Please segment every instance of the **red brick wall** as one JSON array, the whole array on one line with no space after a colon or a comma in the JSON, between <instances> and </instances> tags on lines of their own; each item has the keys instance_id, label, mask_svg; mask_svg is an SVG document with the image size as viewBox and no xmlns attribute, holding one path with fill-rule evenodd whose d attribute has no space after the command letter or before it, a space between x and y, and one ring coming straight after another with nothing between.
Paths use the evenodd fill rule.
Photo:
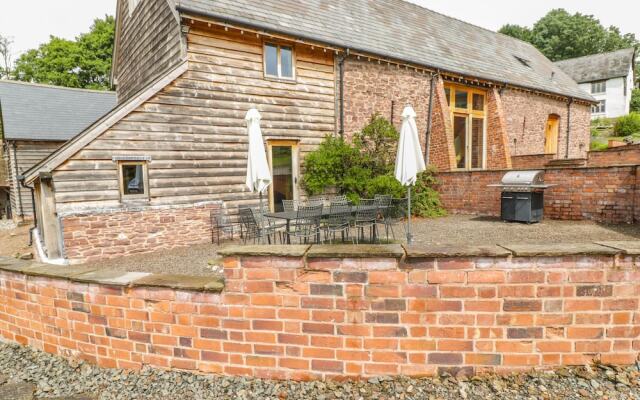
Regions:
<instances>
[{"instance_id":1,"label":"red brick wall","mask_svg":"<svg viewBox=\"0 0 640 400\"><path fill-rule=\"evenodd\" d=\"M501 95L509 137L509 143L512 156L544 153L545 127L550 114L560 115L560 122L557 158L565 158L567 119L567 102L512 89L504 89ZM571 107L571 126L569 152L569 158L585 158L588 150L590 141L590 109L588 105L573 103Z\"/></svg>"},{"instance_id":2,"label":"red brick wall","mask_svg":"<svg viewBox=\"0 0 640 400\"><path fill-rule=\"evenodd\" d=\"M539 169L544 169L550 161L552 161L555 157L554 155L544 154L531 154L533 155L528 155L512 156L511 159L512 164L512 168L516 170Z\"/></svg>"},{"instance_id":3,"label":"red brick wall","mask_svg":"<svg viewBox=\"0 0 640 400\"><path fill-rule=\"evenodd\" d=\"M62 217L65 256L74 263L112 258L202 243L211 242L211 225L210 216L211 212L220 208L220 202L182 207L153 207L137 211L117 211L101 213L73 215Z\"/></svg>"},{"instance_id":4,"label":"red brick wall","mask_svg":"<svg viewBox=\"0 0 640 400\"><path fill-rule=\"evenodd\" d=\"M640 321L638 317L640 278L634 260L626 258L569 256L558 258L500 258L428 259L401 266L393 259L309 259L306 267L303 258L229 257L224 262L227 285L221 294L200 293L161 288L130 288L73 283L65 280L32 277L0 270L0 333L3 338L63 356L80 358L102 366L137 369L146 364L155 367L281 379L309 379L387 375L427 375L446 371L499 372L565 365L585 365L597 359L606 364L633 364L640 349Z\"/></svg>"},{"instance_id":5,"label":"red brick wall","mask_svg":"<svg viewBox=\"0 0 640 400\"><path fill-rule=\"evenodd\" d=\"M503 104L497 89L488 89L487 98L487 163L486 168L491 170L496 169L507 169L511 168L511 160L506 122Z\"/></svg>"},{"instance_id":6,"label":"red brick wall","mask_svg":"<svg viewBox=\"0 0 640 400\"><path fill-rule=\"evenodd\" d=\"M557 185L545 191L545 218L568 220L590 220L609 223L632 223L640 219L640 178L636 167L611 167L609 168L569 168L547 169L545 173L545 183ZM500 188L487 187L486 185L499 183L505 171L481 171L477 172L455 172L438 174L442 183L439 189L444 207L452 213L490 215L500 215Z\"/></svg>"},{"instance_id":7,"label":"red brick wall","mask_svg":"<svg viewBox=\"0 0 640 400\"><path fill-rule=\"evenodd\" d=\"M627 145L629 146L618 147L602 151L591 151L588 155L588 166L599 167L619 165L640 165L640 145Z\"/></svg>"}]
</instances>

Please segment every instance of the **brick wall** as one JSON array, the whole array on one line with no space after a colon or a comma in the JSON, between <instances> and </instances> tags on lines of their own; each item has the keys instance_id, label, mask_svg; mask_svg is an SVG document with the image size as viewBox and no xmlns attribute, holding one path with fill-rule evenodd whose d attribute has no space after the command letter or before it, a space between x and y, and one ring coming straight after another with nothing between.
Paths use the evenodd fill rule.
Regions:
<instances>
[{"instance_id":1,"label":"brick wall","mask_svg":"<svg viewBox=\"0 0 640 400\"><path fill-rule=\"evenodd\" d=\"M555 155L545 154L531 154L533 155L528 155L512 156L511 159L512 164L512 168L516 170L539 169L544 169L550 161L555 159Z\"/></svg>"},{"instance_id":2,"label":"brick wall","mask_svg":"<svg viewBox=\"0 0 640 400\"><path fill-rule=\"evenodd\" d=\"M505 118L509 135L509 143L512 156L544 153L545 133L545 128L549 115L554 114L560 116L560 121L557 158L565 158L566 142L567 118L568 111L567 102L512 89L504 89L501 95ZM569 150L569 158L584 158L589 149L590 137L590 109L588 105L573 103L571 107L571 126Z\"/></svg>"},{"instance_id":3,"label":"brick wall","mask_svg":"<svg viewBox=\"0 0 640 400\"><path fill-rule=\"evenodd\" d=\"M106 367L137 369L146 364L155 367L280 379L311 379L403 374L415 376L446 372L502 372L542 367L590 364L594 358L606 364L633 364L640 349L640 321L638 317L640 278L635 260L623 256L505 257L417 258L400 265L395 257L307 259L305 263L302 257L250 256L229 255L224 261L226 286L222 293L202 293L166 288L108 286L92 283L81 284L62 279L30 276L0 270L0 333L3 338L63 356L79 358Z\"/></svg>"},{"instance_id":4,"label":"brick wall","mask_svg":"<svg viewBox=\"0 0 640 400\"><path fill-rule=\"evenodd\" d=\"M139 210L69 215L62 217L64 248L66 258L75 263L106 259L210 242L212 225L210 219L211 212L220 209L221 202L174 207L151 207Z\"/></svg>"},{"instance_id":5,"label":"brick wall","mask_svg":"<svg viewBox=\"0 0 640 400\"><path fill-rule=\"evenodd\" d=\"M588 166L601 167L619 165L640 165L640 144L635 145L630 145L619 147L617 147L602 151L591 151L588 155Z\"/></svg>"},{"instance_id":6,"label":"brick wall","mask_svg":"<svg viewBox=\"0 0 640 400\"><path fill-rule=\"evenodd\" d=\"M589 220L608 223L632 223L638 221L640 216L640 178L636 167L584 168L562 168L545 170L545 183L557 185L545 191L544 206L545 218L568 220ZM500 188L487 187L487 185L499 183L505 171L479 171L477 172L455 172L438 174L442 184L439 189L444 207L453 213L489 215L498 216L500 212Z\"/></svg>"}]
</instances>

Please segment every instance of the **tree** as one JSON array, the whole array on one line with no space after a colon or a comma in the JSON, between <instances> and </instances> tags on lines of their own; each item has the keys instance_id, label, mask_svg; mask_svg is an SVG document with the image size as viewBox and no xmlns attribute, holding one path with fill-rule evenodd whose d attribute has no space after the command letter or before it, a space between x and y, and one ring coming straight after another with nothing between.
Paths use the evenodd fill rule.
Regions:
<instances>
[{"instance_id":1,"label":"tree","mask_svg":"<svg viewBox=\"0 0 640 400\"><path fill-rule=\"evenodd\" d=\"M630 112L635 112L640 113L640 89L634 89L632 93L631 101L630 106Z\"/></svg>"},{"instance_id":2,"label":"tree","mask_svg":"<svg viewBox=\"0 0 640 400\"><path fill-rule=\"evenodd\" d=\"M509 24L502 27L498 32L529 42L539 49L543 54L553 61L561 60L639 46L639 43L634 34L622 34L619 28L612 26L606 28L592 15L585 15L580 13L570 14L565 9L553 9L534 24L532 28Z\"/></svg>"},{"instance_id":3,"label":"tree","mask_svg":"<svg viewBox=\"0 0 640 400\"><path fill-rule=\"evenodd\" d=\"M0 79L10 79L12 71L11 47L13 40L8 37L0 36Z\"/></svg>"},{"instance_id":4,"label":"tree","mask_svg":"<svg viewBox=\"0 0 640 400\"><path fill-rule=\"evenodd\" d=\"M81 34L73 40L69 40L51 36L49 42L42 44L39 48L30 50L20 56L15 63L14 75L17 80L77 88L106 89L110 88L109 82L115 33L115 19L111 16L106 15L104 19L96 19L91 27L90 32Z\"/></svg>"}]
</instances>

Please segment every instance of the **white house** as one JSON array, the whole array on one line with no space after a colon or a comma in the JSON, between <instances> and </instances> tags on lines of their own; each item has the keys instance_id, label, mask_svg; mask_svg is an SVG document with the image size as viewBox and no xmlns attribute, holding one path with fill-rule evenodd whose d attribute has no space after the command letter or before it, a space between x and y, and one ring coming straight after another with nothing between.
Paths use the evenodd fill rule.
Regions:
<instances>
[{"instance_id":1,"label":"white house","mask_svg":"<svg viewBox=\"0 0 640 400\"><path fill-rule=\"evenodd\" d=\"M634 80L635 52L633 48L592 55L555 62L560 68L577 82L581 88L598 100L599 104L592 106L592 119L604 117L613 118L628 114Z\"/></svg>"}]
</instances>

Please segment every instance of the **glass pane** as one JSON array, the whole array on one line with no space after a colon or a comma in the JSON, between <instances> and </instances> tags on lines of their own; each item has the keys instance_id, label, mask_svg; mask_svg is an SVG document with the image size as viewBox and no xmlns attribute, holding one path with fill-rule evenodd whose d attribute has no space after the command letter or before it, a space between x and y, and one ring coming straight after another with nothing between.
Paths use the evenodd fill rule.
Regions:
<instances>
[{"instance_id":1,"label":"glass pane","mask_svg":"<svg viewBox=\"0 0 640 400\"><path fill-rule=\"evenodd\" d=\"M473 96L472 104L473 110L480 111L484 111L484 95L474 93Z\"/></svg>"},{"instance_id":2,"label":"glass pane","mask_svg":"<svg viewBox=\"0 0 640 400\"><path fill-rule=\"evenodd\" d=\"M281 77L292 78L293 76L293 72L292 47L281 47L280 51L281 65Z\"/></svg>"},{"instance_id":3,"label":"glass pane","mask_svg":"<svg viewBox=\"0 0 640 400\"><path fill-rule=\"evenodd\" d=\"M272 146L272 161L273 191L273 203L276 212L284 211L283 210L282 200L293 200L293 161L292 146Z\"/></svg>"},{"instance_id":4,"label":"glass pane","mask_svg":"<svg viewBox=\"0 0 640 400\"><path fill-rule=\"evenodd\" d=\"M484 119L474 118L472 119L471 136L471 168L483 168L484 138Z\"/></svg>"},{"instance_id":5,"label":"glass pane","mask_svg":"<svg viewBox=\"0 0 640 400\"><path fill-rule=\"evenodd\" d=\"M459 116L454 116L454 144L456 160L456 164L457 168L466 168L466 147L467 125L467 117Z\"/></svg>"},{"instance_id":6,"label":"glass pane","mask_svg":"<svg viewBox=\"0 0 640 400\"><path fill-rule=\"evenodd\" d=\"M468 92L461 90L455 90L455 107L458 108L463 109L467 109L468 107Z\"/></svg>"},{"instance_id":7,"label":"glass pane","mask_svg":"<svg viewBox=\"0 0 640 400\"><path fill-rule=\"evenodd\" d=\"M277 46L269 44L265 44L265 71L267 75L274 76L278 76L278 65Z\"/></svg>"},{"instance_id":8,"label":"glass pane","mask_svg":"<svg viewBox=\"0 0 640 400\"><path fill-rule=\"evenodd\" d=\"M449 88L445 88L445 92L447 103L450 107L451 104L450 102L451 94L451 89Z\"/></svg>"},{"instance_id":9,"label":"glass pane","mask_svg":"<svg viewBox=\"0 0 640 400\"><path fill-rule=\"evenodd\" d=\"M144 188L143 165L122 165L122 175L123 187L124 195L139 195L145 192Z\"/></svg>"}]
</instances>

